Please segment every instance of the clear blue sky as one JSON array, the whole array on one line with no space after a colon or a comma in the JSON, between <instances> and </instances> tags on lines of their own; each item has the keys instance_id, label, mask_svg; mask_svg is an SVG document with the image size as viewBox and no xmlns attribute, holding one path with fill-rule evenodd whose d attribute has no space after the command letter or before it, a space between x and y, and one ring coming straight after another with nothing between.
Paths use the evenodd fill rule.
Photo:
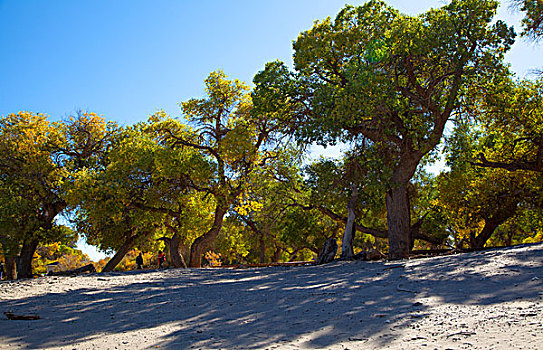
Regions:
<instances>
[{"instance_id":1,"label":"clear blue sky","mask_svg":"<svg viewBox=\"0 0 543 350\"><path fill-rule=\"evenodd\" d=\"M263 68L266 62L279 59L291 65L292 42L301 31L309 29L314 20L336 15L346 0L127 0L0 0L0 115L27 110L49 114L53 119L60 119L79 109L85 109L102 114L108 119L127 124L144 120L157 109L164 109L173 116L180 115L177 103L202 94L204 80L211 71L222 68L229 77L251 82L254 74ZM543 66L543 45L537 46L519 39L507 59L519 76L525 76L529 70ZM389 4L408 14L417 14L431 7L438 7L444 4L444 0L388 0ZM511 24L518 25L521 14L512 13L505 5L498 15ZM350 4L359 5L365 1L351 1Z\"/></svg>"},{"instance_id":2,"label":"clear blue sky","mask_svg":"<svg viewBox=\"0 0 543 350\"><path fill-rule=\"evenodd\" d=\"M310 28L314 20L335 15L346 0L275 0L271 1L239 0L190 1L186 0L75 1L67 0L0 0L0 115L25 110L46 113L56 119L64 117L78 109L87 109L124 124L128 124L143 120L159 107L174 115L179 115L178 102L202 95L203 79L213 70L222 69L231 77L250 82L257 71L261 70L266 62L276 59L291 63L291 44L299 32ZM523 76L527 69L537 67L543 56L543 49L520 43L509 56L515 70ZM390 4L404 12L414 14L443 4L443 0L390 0ZM356 5L363 1L352 1ZM507 9L501 13L509 14Z\"/></svg>"}]
</instances>

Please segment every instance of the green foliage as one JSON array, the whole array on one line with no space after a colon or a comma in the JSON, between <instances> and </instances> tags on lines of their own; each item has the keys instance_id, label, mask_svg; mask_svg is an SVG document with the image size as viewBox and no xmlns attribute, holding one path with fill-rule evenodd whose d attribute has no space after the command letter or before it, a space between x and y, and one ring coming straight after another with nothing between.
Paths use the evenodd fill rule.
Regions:
<instances>
[{"instance_id":1,"label":"green foliage","mask_svg":"<svg viewBox=\"0 0 543 350\"><path fill-rule=\"evenodd\" d=\"M471 246L481 245L488 240L488 244L504 244L523 241L538 224L533 214L541 211L541 194L542 178L538 174L534 175L528 172L510 172L499 167L481 167L471 159L482 150L488 150L488 145L493 145L493 150L503 152L504 148L496 147L496 140L507 135L507 130L500 130L497 126L502 115L497 114L491 120L495 128L486 133L484 123L478 131L472 124L465 124L458 128L451 139L450 147L447 148L451 171L441 175L438 179L439 196L436 203L446 217L451 234L458 245L462 240ZM485 229L492 228L491 236L485 237ZM513 124L506 127L516 129ZM526 219L532 216L533 222ZM484 118L491 118L488 114Z\"/></svg>"},{"instance_id":2,"label":"green foliage","mask_svg":"<svg viewBox=\"0 0 543 350\"><path fill-rule=\"evenodd\" d=\"M486 135L480 147L472 157L479 158L481 166L497 167L512 170L528 170L538 172L543 171L543 140L542 136L543 114L543 78L533 81L527 80L513 81L510 75L496 78L484 86L486 90L473 93L473 107L469 111L471 119L476 122L482 133Z\"/></svg>"},{"instance_id":3,"label":"green foliage","mask_svg":"<svg viewBox=\"0 0 543 350\"><path fill-rule=\"evenodd\" d=\"M543 35L543 2L540 0L513 0L512 2L514 6L524 13L525 16L522 21L523 29L522 35L527 36L534 40L539 40Z\"/></svg>"},{"instance_id":4,"label":"green foliage","mask_svg":"<svg viewBox=\"0 0 543 350\"><path fill-rule=\"evenodd\" d=\"M39 246L34 255L33 264L33 271L39 274L43 274L47 273L47 269L46 265L52 263L58 263L55 269L57 271L65 271L75 269L91 263L90 258L80 250L74 248L75 246L74 240L69 244L64 244L60 242L57 242Z\"/></svg>"},{"instance_id":5,"label":"green foliage","mask_svg":"<svg viewBox=\"0 0 543 350\"><path fill-rule=\"evenodd\" d=\"M103 118L93 113L83 112L65 122L50 122L46 115L26 112L3 116L0 120L0 167L2 174L0 182L0 227L5 233L0 236L0 241L6 255L13 257L19 255L21 247L25 244L31 249L20 255L19 263L25 277L29 277L33 252L36 243L47 244L65 239L66 231L55 222L56 217L65 210L67 204L65 196L72 189L73 180L78 172L97 165L101 157L101 153L106 146L108 130L114 128L114 124L106 124Z\"/></svg>"},{"instance_id":6,"label":"green foliage","mask_svg":"<svg viewBox=\"0 0 543 350\"><path fill-rule=\"evenodd\" d=\"M503 21L493 21L498 3L492 0L452 0L448 5L410 17L378 0L371 0L360 6L346 6L334 17L315 22L312 28L301 33L294 43L294 71L280 61L270 62L254 77L254 91L238 80L231 80L221 71L212 72L205 81L205 96L180 103L184 122L158 111L145 122L121 128L93 113L82 112L62 122L51 122L44 114L23 112L0 117L0 244L2 257L16 257L27 242L39 242L33 270L43 273L45 263L62 259L63 269L74 268L89 260L72 246L76 233L54 221L59 214L71 211L76 230L103 251L117 251L129 244L128 254L118 267L122 270L133 269L136 252L165 249L164 238L179 237L182 250L192 245L191 265L196 266L205 252L211 264L313 259L326 239L342 234L349 200L356 192L356 224L377 236L387 231L405 236L415 228L435 242L448 239L450 244L476 246L541 241L543 149L543 80L515 80L502 61L516 34ZM302 168L303 150L314 143L327 145L344 142L348 149L339 160L321 159ZM543 3L539 0L514 1L525 14L523 35L540 38ZM445 148L450 171L435 178L422 171L420 165L433 159L447 124L453 127ZM386 248L386 242L366 233L357 233L355 249ZM282 143L283 136L294 136L297 145ZM394 221L417 223L411 227L395 225ZM419 248L436 246L416 241ZM154 262L153 253L146 253L146 260Z\"/></svg>"},{"instance_id":7,"label":"green foliage","mask_svg":"<svg viewBox=\"0 0 543 350\"><path fill-rule=\"evenodd\" d=\"M227 219L215 243L215 249L220 256L222 261L228 264L242 263L247 261L247 257L249 253L250 245L249 241L252 233L247 232L246 228L234 220L229 220Z\"/></svg>"},{"instance_id":8,"label":"green foliage","mask_svg":"<svg viewBox=\"0 0 543 350\"><path fill-rule=\"evenodd\" d=\"M455 112L462 107L464 89L472 83L501 69L504 54L513 43L514 31L501 21L492 22L498 3L490 0L459 0L415 17L401 14L381 1L372 0L359 7L347 6L332 20L317 21L311 29L301 33L294 43L295 73L289 72L281 62L266 64L266 69L255 76L253 99L257 110L267 111L270 117L278 116L284 131L295 136L300 144L308 144L314 142L325 145L339 141L347 143L367 160L371 157L370 164L380 165L374 173L387 189L388 230L391 241L390 257L395 258L407 257L410 232L407 187L422 160L440 143L445 126Z\"/></svg>"},{"instance_id":9,"label":"green foliage","mask_svg":"<svg viewBox=\"0 0 543 350\"><path fill-rule=\"evenodd\" d=\"M191 241L195 238L194 233L197 220L206 221L198 211L208 208L203 198L189 191L189 175L196 174L190 178L201 181L209 172L209 166L197 153L170 148L161 143L154 131L152 122L139 124L118 131L107 154L107 163L99 170L80 173L76 183L76 188L71 194L70 200L77 212L76 221L78 229L84 233L90 243L98 245L103 251L118 250L129 237L136 237L135 245L141 249L152 249L157 243L149 238L171 235L167 231L168 227L183 233L183 240Z\"/></svg>"},{"instance_id":10,"label":"green foliage","mask_svg":"<svg viewBox=\"0 0 543 350\"><path fill-rule=\"evenodd\" d=\"M449 5L416 17L404 16L380 1L371 1L359 7L347 6L332 20L317 21L312 29L300 34L294 45L296 74L290 73L281 62L272 62L255 77L256 90L253 97L256 107L268 112L271 117L282 113L280 118L290 124L294 133L301 139L326 144L338 138L351 143L353 137L363 136L373 141L378 148L386 147L389 152L395 152L395 147L385 146L390 143L400 146L401 140L409 143L411 148L426 153L439 141L441 124L439 115L458 105L457 91L461 84L469 78L499 63L504 53L512 43L513 31L499 21L489 26L498 3L491 1L454 1Z\"/></svg>"},{"instance_id":11,"label":"green foliage","mask_svg":"<svg viewBox=\"0 0 543 350\"><path fill-rule=\"evenodd\" d=\"M155 129L158 133L160 141L174 149L189 150L197 153L210 164L212 171L209 182L200 184L191 176L187 176L191 189L214 196L215 205L213 225L194 242L191 248L191 266L199 266L204 251L212 246L222 226L224 216L235 205L237 211L245 213L259 208L260 204L250 199L250 178L253 172L272 155L271 141L274 125L266 122L260 115L253 113L251 97L247 86L237 80L230 81L222 71L211 72L205 83L207 97L200 99L191 99L181 104L182 112L193 128L181 127L170 127L177 121L164 115L157 116Z\"/></svg>"},{"instance_id":12,"label":"green foliage","mask_svg":"<svg viewBox=\"0 0 543 350\"><path fill-rule=\"evenodd\" d=\"M50 123L45 115L22 112L2 117L0 121L0 166L2 173L0 180L0 227L3 233L0 237L3 248L7 254L14 255L18 254L18 249L23 240L30 237L39 231L40 223L40 208L44 201L50 201L51 195L56 197L56 193L51 193L50 189L59 190L61 186L64 173L62 169L55 165L51 156L51 148L58 148L61 141L59 125Z\"/></svg>"}]
</instances>

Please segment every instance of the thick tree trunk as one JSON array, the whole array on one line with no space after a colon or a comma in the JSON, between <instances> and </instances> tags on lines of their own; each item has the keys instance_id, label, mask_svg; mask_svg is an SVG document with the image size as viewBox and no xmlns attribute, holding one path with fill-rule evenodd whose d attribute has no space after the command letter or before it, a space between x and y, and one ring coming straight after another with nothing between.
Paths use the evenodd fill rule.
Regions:
<instances>
[{"instance_id":1,"label":"thick tree trunk","mask_svg":"<svg viewBox=\"0 0 543 350\"><path fill-rule=\"evenodd\" d=\"M182 244L179 250L181 258L185 267L188 267L187 261L188 263L190 260L190 245Z\"/></svg>"},{"instance_id":2,"label":"thick tree trunk","mask_svg":"<svg viewBox=\"0 0 543 350\"><path fill-rule=\"evenodd\" d=\"M130 236L130 237L126 239L122 246L117 250L115 254L107 263L104 267L101 272L109 272L113 270L122 260L127 253L133 248L135 244L135 240L136 236Z\"/></svg>"},{"instance_id":3,"label":"thick tree trunk","mask_svg":"<svg viewBox=\"0 0 543 350\"><path fill-rule=\"evenodd\" d=\"M32 278L32 260L37 248L38 244L38 238L32 238L24 241L20 254L17 265L17 278Z\"/></svg>"},{"instance_id":4,"label":"thick tree trunk","mask_svg":"<svg viewBox=\"0 0 543 350\"><path fill-rule=\"evenodd\" d=\"M171 260L171 264L175 267L178 268L182 267L187 268L187 266L184 258L182 254L182 250L183 246L180 244L181 240L180 236L176 233L175 233L171 239L169 243L169 248Z\"/></svg>"},{"instance_id":5,"label":"thick tree trunk","mask_svg":"<svg viewBox=\"0 0 543 350\"><path fill-rule=\"evenodd\" d=\"M23 243L20 254L16 262L17 274L17 278L32 278L32 260L38 246L39 242L38 238L33 237L25 240ZM55 217L66 207L66 203L62 200L58 200L50 203L46 203L43 211L40 216L41 229L46 231L52 228Z\"/></svg>"},{"instance_id":6,"label":"thick tree trunk","mask_svg":"<svg viewBox=\"0 0 543 350\"><path fill-rule=\"evenodd\" d=\"M488 240L499 225L506 220L487 220L481 232L477 236L470 240L470 248L483 248Z\"/></svg>"},{"instance_id":7,"label":"thick tree trunk","mask_svg":"<svg viewBox=\"0 0 543 350\"><path fill-rule=\"evenodd\" d=\"M318 264L324 264L329 263L333 261L336 254L338 248L337 244L336 239L332 237L327 240L323 246L319 255L316 262Z\"/></svg>"},{"instance_id":8,"label":"thick tree trunk","mask_svg":"<svg viewBox=\"0 0 543 350\"><path fill-rule=\"evenodd\" d=\"M410 212L407 188L407 184L395 184L387 193L386 197L388 229L389 235L389 259L394 260L408 258L411 244L410 225Z\"/></svg>"},{"instance_id":9,"label":"thick tree trunk","mask_svg":"<svg viewBox=\"0 0 543 350\"><path fill-rule=\"evenodd\" d=\"M6 279L9 280L13 280L17 279L17 270L16 257L12 256L6 256L5 259L5 267Z\"/></svg>"},{"instance_id":10,"label":"thick tree trunk","mask_svg":"<svg viewBox=\"0 0 543 350\"><path fill-rule=\"evenodd\" d=\"M352 189L352 195L349 201L347 206L348 212L348 216L343 237L341 259L346 260L352 260L354 257L354 253L353 244L356 232L354 225L356 217L355 212L355 207L358 196L358 192L357 188L353 184Z\"/></svg>"},{"instance_id":11,"label":"thick tree trunk","mask_svg":"<svg viewBox=\"0 0 543 350\"><path fill-rule=\"evenodd\" d=\"M202 260L202 256L208 248L210 248L215 241L221 229L223 224L224 216L227 211L227 207L218 206L215 210L214 221L212 228L203 235L197 238L193 243L191 247L190 257L190 261L189 263L190 267L201 267Z\"/></svg>"}]
</instances>

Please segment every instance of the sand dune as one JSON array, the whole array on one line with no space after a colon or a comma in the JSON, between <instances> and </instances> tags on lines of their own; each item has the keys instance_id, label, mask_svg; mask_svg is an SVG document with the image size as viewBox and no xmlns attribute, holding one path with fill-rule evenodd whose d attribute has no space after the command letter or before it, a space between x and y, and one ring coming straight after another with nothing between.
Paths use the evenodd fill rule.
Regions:
<instances>
[{"instance_id":1,"label":"sand dune","mask_svg":"<svg viewBox=\"0 0 543 350\"><path fill-rule=\"evenodd\" d=\"M394 262L338 262L322 266L276 267L248 269L180 269L101 274L73 277L46 277L0 284L0 312L11 311L16 314L37 314L41 319L32 321L0 320L0 349L141 349L154 348L177 349L299 349L310 348L343 349L543 349L543 244L537 244L443 257Z\"/></svg>"}]
</instances>

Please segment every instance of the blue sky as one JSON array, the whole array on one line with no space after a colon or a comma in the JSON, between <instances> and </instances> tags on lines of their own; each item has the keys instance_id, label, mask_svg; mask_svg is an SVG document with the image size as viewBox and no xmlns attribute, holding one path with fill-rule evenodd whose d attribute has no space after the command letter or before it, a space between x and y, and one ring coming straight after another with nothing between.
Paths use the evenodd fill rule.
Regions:
<instances>
[{"instance_id":1,"label":"blue sky","mask_svg":"<svg viewBox=\"0 0 543 350\"><path fill-rule=\"evenodd\" d=\"M139 0L121 1L0 0L0 115L25 110L46 113L57 120L79 109L92 110L120 123L128 124L143 120L159 107L174 115L179 115L178 102L202 95L204 78L213 70L222 69L231 77L250 82L257 71L261 70L266 62L279 58L290 64L292 55L291 44L299 32L311 27L313 20L335 15L346 1L342 0L202 1L165 0L145 1ZM515 70L524 75L527 69L537 67L543 54L543 48L520 42L508 56ZM388 3L404 12L414 14L443 4L442 0L434 1L395 0ZM507 15L511 12L506 9L500 12Z\"/></svg>"},{"instance_id":2,"label":"blue sky","mask_svg":"<svg viewBox=\"0 0 543 350\"><path fill-rule=\"evenodd\" d=\"M270 1L248 0L155 0L151 1L135 0L76 0L0 0L0 115L26 110L48 114L54 119L62 119L80 108L94 111L122 124L129 124L144 120L157 109L163 109L175 116L179 115L178 103L203 94L203 81L212 70L221 69L232 78L251 82L254 74L263 68L266 62L279 59L291 65L292 42L300 32L310 28L314 20L334 15L345 5L346 0L276 0ZM531 69L543 67L543 45L537 46L519 38L507 58L519 76L525 76ZM388 0L389 4L408 14L416 14L444 4L444 0ZM499 11L499 17L516 26L522 15L508 10L507 5ZM359 5L365 1L351 1L351 5Z\"/></svg>"}]
</instances>

